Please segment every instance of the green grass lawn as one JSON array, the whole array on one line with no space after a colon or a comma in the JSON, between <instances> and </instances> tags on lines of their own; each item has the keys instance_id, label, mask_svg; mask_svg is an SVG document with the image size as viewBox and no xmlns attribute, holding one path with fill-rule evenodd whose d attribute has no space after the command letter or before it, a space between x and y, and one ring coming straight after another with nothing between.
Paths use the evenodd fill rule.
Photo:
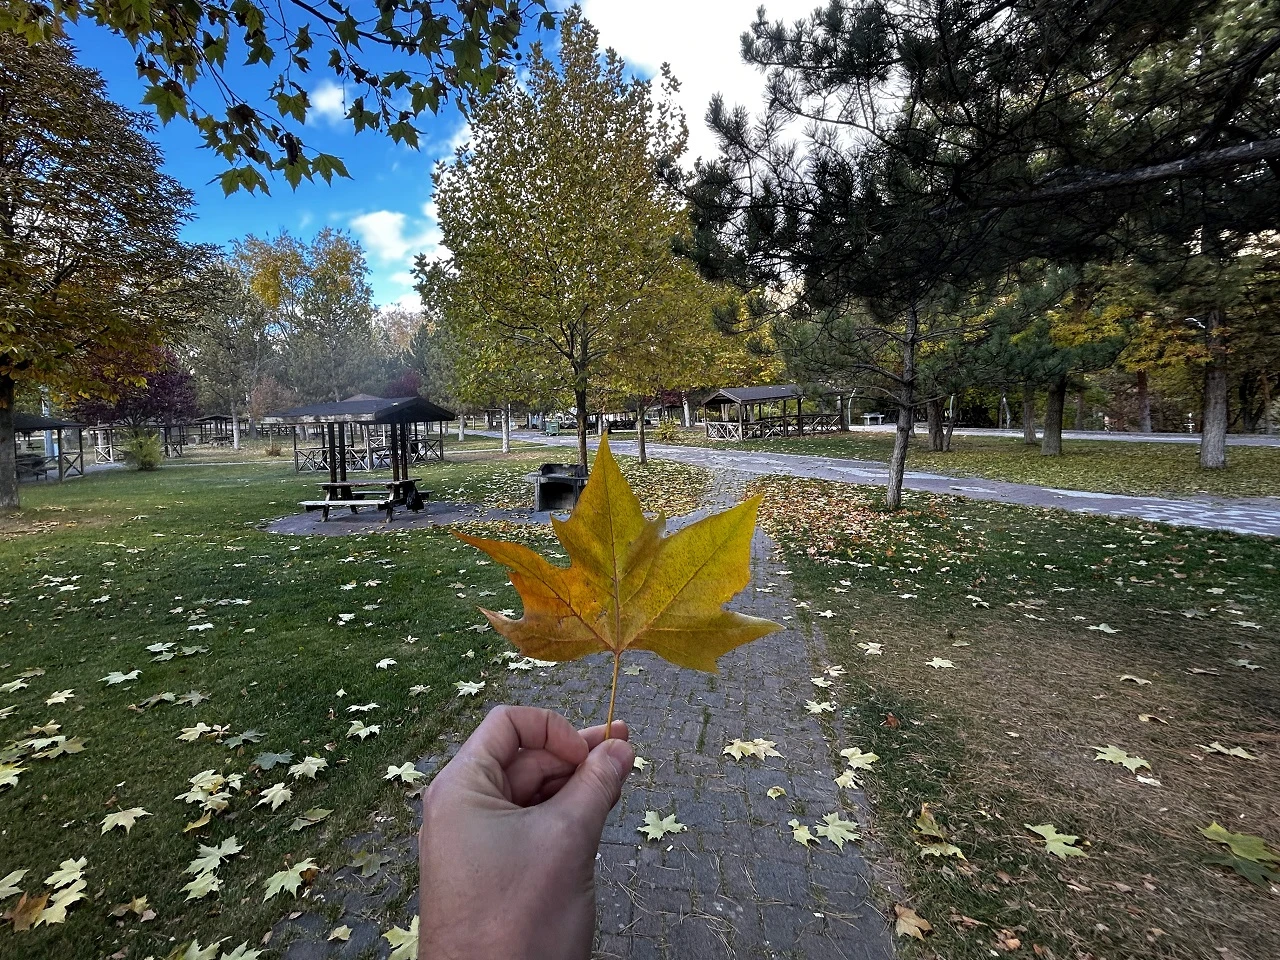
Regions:
<instances>
[{"instance_id":1,"label":"green grass lawn","mask_svg":"<svg viewBox=\"0 0 1280 960\"><path fill-rule=\"evenodd\" d=\"M1248 496L1280 496L1280 447L1228 447L1228 468L1216 472L1199 469L1197 444L1065 440L1061 457L1041 457L1038 446L1030 446L1015 438L953 436L951 453L930 453L922 427L911 446L907 469L1092 491L1137 494ZM892 449L892 434L853 433L747 441L737 448L782 453L803 454L887 462ZM705 434L686 431L684 442L706 444Z\"/></svg>"},{"instance_id":2,"label":"green grass lawn","mask_svg":"<svg viewBox=\"0 0 1280 960\"><path fill-rule=\"evenodd\" d=\"M831 740L880 757L860 776L872 799L870 849L882 877L906 885L896 897L933 923L936 933L915 953L960 960L1006 954L1065 957L1179 958L1280 956L1280 897L1212 861L1226 851L1198 832L1215 821L1232 831L1262 836L1280 856L1280 685L1280 542L923 495L908 496L908 510L889 516L860 487L768 477L762 521L785 546L796 587L797 617L821 626L832 658L849 672L819 698L834 700ZM1050 824L1079 839L1086 857L1052 858L1025 825ZM926 855L917 821L925 804L964 858ZM1134 772L1093 758L1110 744L1150 763ZM1205 752L1214 743L1242 748L1257 760Z\"/></svg>"},{"instance_id":3,"label":"green grass lawn","mask_svg":"<svg viewBox=\"0 0 1280 960\"><path fill-rule=\"evenodd\" d=\"M319 884L353 858L343 841L358 832L405 833L413 824L406 784L384 780L388 767L440 755L448 741L473 727L486 696L501 699L503 669L494 656L507 646L490 631L475 607L519 608L518 599L500 569L438 527L336 537L279 536L260 529L314 494L316 475L296 476L290 463L171 465L151 474L112 470L65 483L23 486L24 511L0 522L0 740L12 785L0 786L0 873L27 871L15 886L34 897L53 892L44 882L63 861L84 858L85 899L71 906L64 922L22 931L0 927L0 958L160 957L193 937L256 945L278 919L303 906L285 894L263 903L267 877L309 857L320 867ZM531 499L523 476L539 455L535 451L488 462L432 465L416 471L441 499L511 506ZM702 495L706 474L677 464L623 465L643 485L647 507L682 513ZM178 799L202 771L244 778L225 809L204 826L187 831L202 809ZM233 837L245 848L217 869L221 889L188 901L185 869L203 845ZM328 763L312 780L288 775L291 763L269 755L318 756ZM129 830L101 831L105 816L139 807L148 812ZM410 875L380 921L400 922L417 877ZM111 909L144 896L155 918L109 917ZM259 803L265 791L283 782L293 795L277 809ZM315 807L333 811L319 824L292 831L293 822ZM479 697L459 697L455 682L484 680L488 685ZM348 736L354 720L379 729L365 740ZM30 740L66 736L75 753ZM201 723L213 729L188 743L178 738ZM102 678L136 671L136 678L111 685ZM17 906L15 893L0 908Z\"/></svg>"}]
</instances>

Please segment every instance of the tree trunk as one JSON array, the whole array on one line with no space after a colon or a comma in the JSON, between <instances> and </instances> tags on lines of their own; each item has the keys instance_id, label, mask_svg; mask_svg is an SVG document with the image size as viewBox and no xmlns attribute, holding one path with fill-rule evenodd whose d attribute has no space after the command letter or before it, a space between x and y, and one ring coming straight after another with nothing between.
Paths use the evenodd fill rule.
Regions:
<instances>
[{"instance_id":1,"label":"tree trunk","mask_svg":"<svg viewBox=\"0 0 1280 960\"><path fill-rule=\"evenodd\" d=\"M509 404L503 406L501 413L502 443L502 454L510 453L511 447L511 409Z\"/></svg>"},{"instance_id":2,"label":"tree trunk","mask_svg":"<svg viewBox=\"0 0 1280 960\"><path fill-rule=\"evenodd\" d=\"M943 452L951 452L951 446L953 433L958 419L953 408L947 420L943 448Z\"/></svg>"},{"instance_id":3,"label":"tree trunk","mask_svg":"<svg viewBox=\"0 0 1280 960\"><path fill-rule=\"evenodd\" d=\"M1006 393L1002 392L1000 403L998 420L999 426L1003 429L1008 429L1011 424L1011 414Z\"/></svg>"},{"instance_id":4,"label":"tree trunk","mask_svg":"<svg viewBox=\"0 0 1280 960\"><path fill-rule=\"evenodd\" d=\"M642 404L640 404L637 411L638 451L639 460L641 464L647 463L645 420L646 407Z\"/></svg>"},{"instance_id":5,"label":"tree trunk","mask_svg":"<svg viewBox=\"0 0 1280 960\"><path fill-rule=\"evenodd\" d=\"M577 429L579 463L585 470L588 466L587 423L587 400L586 387L575 387L575 413Z\"/></svg>"},{"instance_id":6,"label":"tree trunk","mask_svg":"<svg viewBox=\"0 0 1280 960\"><path fill-rule=\"evenodd\" d=\"M926 411L930 448L930 452L944 452L944 416L942 400L938 398L930 398L926 403Z\"/></svg>"},{"instance_id":7,"label":"tree trunk","mask_svg":"<svg viewBox=\"0 0 1280 960\"><path fill-rule=\"evenodd\" d=\"M1148 375L1145 370L1141 370L1136 373L1137 384L1139 424L1138 431L1142 433L1152 433L1151 409L1148 380Z\"/></svg>"},{"instance_id":8,"label":"tree trunk","mask_svg":"<svg viewBox=\"0 0 1280 960\"><path fill-rule=\"evenodd\" d=\"M1047 396L1043 439L1041 445L1041 456L1060 456L1062 452L1062 435L1063 419L1067 388L1067 381L1065 376L1057 379L1049 388Z\"/></svg>"},{"instance_id":9,"label":"tree trunk","mask_svg":"<svg viewBox=\"0 0 1280 960\"><path fill-rule=\"evenodd\" d=\"M683 425L686 430L692 427L692 413L690 404L687 393L681 393L683 420Z\"/></svg>"},{"instance_id":10,"label":"tree trunk","mask_svg":"<svg viewBox=\"0 0 1280 960\"><path fill-rule=\"evenodd\" d=\"M1222 312L1217 308L1210 310L1206 320L1206 343L1209 359L1205 367L1202 424L1199 463L1202 469L1222 469L1226 467L1226 437L1228 421L1228 380L1225 359L1225 349Z\"/></svg>"},{"instance_id":11,"label":"tree trunk","mask_svg":"<svg viewBox=\"0 0 1280 960\"><path fill-rule=\"evenodd\" d=\"M918 316L914 303L908 310L903 348L903 364L902 379L898 395L898 414L893 451L890 459L886 503L889 510L895 511L901 508L903 481L907 456L914 424L914 388L916 339L918 328Z\"/></svg>"},{"instance_id":12,"label":"tree trunk","mask_svg":"<svg viewBox=\"0 0 1280 960\"><path fill-rule=\"evenodd\" d=\"M1264 370L1261 375L1262 414L1261 429L1263 434L1268 435L1272 433L1270 380L1269 372Z\"/></svg>"},{"instance_id":13,"label":"tree trunk","mask_svg":"<svg viewBox=\"0 0 1280 960\"><path fill-rule=\"evenodd\" d=\"M232 441L233 449L238 451L241 447L241 439L239 425L239 417L235 402L230 402L230 411L232 431Z\"/></svg>"},{"instance_id":14,"label":"tree trunk","mask_svg":"<svg viewBox=\"0 0 1280 960\"><path fill-rule=\"evenodd\" d=\"M1029 383L1024 383L1022 401L1022 425L1025 444L1032 445L1037 443L1035 424L1035 415L1036 393L1033 385Z\"/></svg>"},{"instance_id":15,"label":"tree trunk","mask_svg":"<svg viewBox=\"0 0 1280 960\"><path fill-rule=\"evenodd\" d=\"M6 374L0 374L0 510L17 510L20 506L20 501L16 470L16 459L14 409L16 388L14 380Z\"/></svg>"}]
</instances>

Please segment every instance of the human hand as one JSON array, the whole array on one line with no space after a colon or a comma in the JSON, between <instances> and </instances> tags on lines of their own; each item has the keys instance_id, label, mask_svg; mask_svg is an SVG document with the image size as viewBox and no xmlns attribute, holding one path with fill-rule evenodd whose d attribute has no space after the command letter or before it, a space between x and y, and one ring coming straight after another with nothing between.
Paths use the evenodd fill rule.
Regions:
<instances>
[{"instance_id":1,"label":"human hand","mask_svg":"<svg viewBox=\"0 0 1280 960\"><path fill-rule=\"evenodd\" d=\"M426 960L588 960L596 924L594 863L606 817L616 803L635 757L625 723L613 722L611 739L605 741L603 724L579 732L560 714L532 707L500 706L493 709L432 783L425 796L420 842L420 956Z\"/></svg>"}]
</instances>

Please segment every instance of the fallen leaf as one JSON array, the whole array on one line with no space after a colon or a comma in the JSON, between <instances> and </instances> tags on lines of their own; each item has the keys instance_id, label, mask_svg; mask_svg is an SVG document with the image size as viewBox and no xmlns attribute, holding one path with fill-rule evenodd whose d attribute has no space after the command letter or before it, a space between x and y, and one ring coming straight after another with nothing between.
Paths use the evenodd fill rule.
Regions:
<instances>
[{"instance_id":1,"label":"fallen leaf","mask_svg":"<svg viewBox=\"0 0 1280 960\"><path fill-rule=\"evenodd\" d=\"M1241 747L1234 747L1228 748L1216 740L1207 745L1199 744L1197 745L1207 753L1215 753L1250 760L1257 760L1258 758L1245 750Z\"/></svg>"},{"instance_id":2,"label":"fallen leaf","mask_svg":"<svg viewBox=\"0 0 1280 960\"><path fill-rule=\"evenodd\" d=\"M850 769L868 769L880 758L874 753L865 753L857 747L842 749L839 753L846 761Z\"/></svg>"},{"instance_id":3,"label":"fallen leaf","mask_svg":"<svg viewBox=\"0 0 1280 960\"><path fill-rule=\"evenodd\" d=\"M100 680L109 686L116 685L135 680L140 676L140 670L136 669L126 674L120 671L113 671Z\"/></svg>"},{"instance_id":4,"label":"fallen leaf","mask_svg":"<svg viewBox=\"0 0 1280 960\"><path fill-rule=\"evenodd\" d=\"M947 659L935 657L926 663L927 666L937 669L953 669L955 666L953 662Z\"/></svg>"},{"instance_id":5,"label":"fallen leaf","mask_svg":"<svg viewBox=\"0 0 1280 960\"><path fill-rule=\"evenodd\" d=\"M895 919L895 934L902 936L910 937L920 940L924 940L926 935L931 932L933 928L929 921L921 917L913 910L900 904L894 904Z\"/></svg>"},{"instance_id":6,"label":"fallen leaf","mask_svg":"<svg viewBox=\"0 0 1280 960\"><path fill-rule=\"evenodd\" d=\"M801 824L799 820L794 818L787 823L792 829L793 839L797 842L807 847L811 844L818 843L818 838L814 836L807 825Z\"/></svg>"},{"instance_id":7,"label":"fallen leaf","mask_svg":"<svg viewBox=\"0 0 1280 960\"><path fill-rule=\"evenodd\" d=\"M1125 751L1113 745L1109 745L1105 747L1094 747L1098 752L1094 759L1124 766L1131 771L1135 772L1140 768L1151 769L1149 763L1141 757L1131 756Z\"/></svg>"},{"instance_id":8,"label":"fallen leaf","mask_svg":"<svg viewBox=\"0 0 1280 960\"><path fill-rule=\"evenodd\" d=\"M1095 626L1088 627L1089 630L1094 631L1101 632L1105 634L1115 634L1121 632L1105 623L1102 623Z\"/></svg>"},{"instance_id":9,"label":"fallen leaf","mask_svg":"<svg viewBox=\"0 0 1280 960\"><path fill-rule=\"evenodd\" d=\"M417 960L418 954L419 932L419 917L414 915L409 929L405 930L397 926L382 935L392 947L388 960Z\"/></svg>"},{"instance_id":10,"label":"fallen leaf","mask_svg":"<svg viewBox=\"0 0 1280 960\"><path fill-rule=\"evenodd\" d=\"M780 758L781 754L774 749L776 745L774 741L757 738L751 741L744 741L740 739L735 739L722 749L722 755L728 755L740 761L746 757L754 757L762 760L771 756Z\"/></svg>"},{"instance_id":11,"label":"fallen leaf","mask_svg":"<svg viewBox=\"0 0 1280 960\"><path fill-rule=\"evenodd\" d=\"M369 878L378 872L382 866L389 862L390 858L374 852L366 851L360 851L352 859L351 866L356 867L363 878Z\"/></svg>"},{"instance_id":12,"label":"fallen leaf","mask_svg":"<svg viewBox=\"0 0 1280 960\"><path fill-rule=\"evenodd\" d=\"M292 792L283 781L263 789L258 801L254 806L261 806L269 803L273 812L292 798Z\"/></svg>"},{"instance_id":13,"label":"fallen leaf","mask_svg":"<svg viewBox=\"0 0 1280 960\"><path fill-rule=\"evenodd\" d=\"M840 776L836 777L834 782L841 788L852 788L857 786L858 784L854 771L850 769L843 772Z\"/></svg>"},{"instance_id":14,"label":"fallen leaf","mask_svg":"<svg viewBox=\"0 0 1280 960\"><path fill-rule=\"evenodd\" d=\"M247 942L243 942L229 953L225 952L221 955L220 960L257 960L263 955L263 951L249 948Z\"/></svg>"},{"instance_id":15,"label":"fallen leaf","mask_svg":"<svg viewBox=\"0 0 1280 960\"><path fill-rule=\"evenodd\" d=\"M307 858L294 866L273 874L264 883L266 892L263 898L264 902L281 893L286 893L296 897L299 888L308 880L308 876L313 876L318 870L316 863L311 858Z\"/></svg>"},{"instance_id":16,"label":"fallen leaf","mask_svg":"<svg viewBox=\"0 0 1280 960\"><path fill-rule=\"evenodd\" d=\"M425 779L425 774L417 770L411 762L406 762L398 767L389 765L383 779L388 780L398 779L407 784L412 784L422 779Z\"/></svg>"},{"instance_id":17,"label":"fallen leaf","mask_svg":"<svg viewBox=\"0 0 1280 960\"><path fill-rule=\"evenodd\" d=\"M815 715L819 715L826 712L834 712L837 706L831 701L818 702L811 700L805 702L806 711L810 714Z\"/></svg>"},{"instance_id":18,"label":"fallen leaf","mask_svg":"<svg viewBox=\"0 0 1280 960\"><path fill-rule=\"evenodd\" d=\"M766 795L771 799L777 799L786 796L786 790L780 786L773 786L766 791Z\"/></svg>"},{"instance_id":19,"label":"fallen leaf","mask_svg":"<svg viewBox=\"0 0 1280 960\"><path fill-rule=\"evenodd\" d=\"M1125 674L1120 676L1120 681L1123 682L1128 681L1140 685L1150 685L1152 681L1130 674Z\"/></svg>"},{"instance_id":20,"label":"fallen leaf","mask_svg":"<svg viewBox=\"0 0 1280 960\"><path fill-rule=\"evenodd\" d=\"M328 941L337 941L344 942L348 941L352 932L351 927L344 925L340 925L331 930L327 938Z\"/></svg>"},{"instance_id":21,"label":"fallen leaf","mask_svg":"<svg viewBox=\"0 0 1280 960\"><path fill-rule=\"evenodd\" d=\"M835 844L841 850L845 842L860 840L861 836L856 829L856 823L842 819L838 813L824 815L822 822L816 825L814 832L820 836L825 837Z\"/></svg>"},{"instance_id":22,"label":"fallen leaf","mask_svg":"<svg viewBox=\"0 0 1280 960\"><path fill-rule=\"evenodd\" d=\"M636 755L633 761L633 769L644 770L651 762L639 755Z\"/></svg>"},{"instance_id":23,"label":"fallen leaf","mask_svg":"<svg viewBox=\"0 0 1280 960\"><path fill-rule=\"evenodd\" d=\"M675 813L661 819L655 811L646 811L643 824L636 830L645 834L647 840L657 840L668 834L683 832L687 829L685 825L677 822Z\"/></svg>"},{"instance_id":24,"label":"fallen leaf","mask_svg":"<svg viewBox=\"0 0 1280 960\"><path fill-rule=\"evenodd\" d=\"M469 681L457 681L454 685L458 692L458 697L477 695L486 685L486 681L473 682Z\"/></svg>"},{"instance_id":25,"label":"fallen leaf","mask_svg":"<svg viewBox=\"0 0 1280 960\"><path fill-rule=\"evenodd\" d=\"M87 857L82 857L76 860L67 859L61 862L59 869L46 878L44 884L57 888L73 884L80 879L87 864Z\"/></svg>"},{"instance_id":26,"label":"fallen leaf","mask_svg":"<svg viewBox=\"0 0 1280 960\"><path fill-rule=\"evenodd\" d=\"M152 815L140 807L135 807L113 813L104 818L101 825L101 833L104 834L110 830L121 826L128 834L138 818Z\"/></svg>"},{"instance_id":27,"label":"fallen leaf","mask_svg":"<svg viewBox=\"0 0 1280 960\"><path fill-rule=\"evenodd\" d=\"M329 809L315 807L308 810L294 820L290 825L290 830L296 832L318 824L327 818L333 811Z\"/></svg>"},{"instance_id":28,"label":"fallen leaf","mask_svg":"<svg viewBox=\"0 0 1280 960\"><path fill-rule=\"evenodd\" d=\"M253 760L253 765L264 771L270 770L279 765L292 763L294 755L290 750L282 753L271 752L267 751L260 754Z\"/></svg>"},{"instance_id":29,"label":"fallen leaf","mask_svg":"<svg viewBox=\"0 0 1280 960\"><path fill-rule=\"evenodd\" d=\"M1236 833L1227 830L1214 821L1209 827L1201 829L1200 833L1210 840L1227 846L1233 855L1249 861L1260 863L1280 863L1280 856L1272 852L1263 838L1255 835Z\"/></svg>"},{"instance_id":30,"label":"fallen leaf","mask_svg":"<svg viewBox=\"0 0 1280 960\"><path fill-rule=\"evenodd\" d=\"M1050 824L1035 825L1023 824L1028 830L1041 836L1045 841L1045 851L1062 859L1070 857L1088 857L1087 853L1078 847L1079 836L1061 834L1054 825Z\"/></svg>"},{"instance_id":31,"label":"fallen leaf","mask_svg":"<svg viewBox=\"0 0 1280 960\"><path fill-rule=\"evenodd\" d=\"M14 895L22 892L18 885L22 879L29 871L25 869L19 869L11 872L0 879L0 901L10 898Z\"/></svg>"},{"instance_id":32,"label":"fallen leaf","mask_svg":"<svg viewBox=\"0 0 1280 960\"><path fill-rule=\"evenodd\" d=\"M296 779L305 777L314 780L317 772L328 767L328 761L322 757L308 756L301 761L290 766L288 773Z\"/></svg>"},{"instance_id":33,"label":"fallen leaf","mask_svg":"<svg viewBox=\"0 0 1280 960\"><path fill-rule=\"evenodd\" d=\"M187 893L186 900L201 899L221 889L222 881L212 872L206 872L198 875L181 889Z\"/></svg>"},{"instance_id":34,"label":"fallen leaf","mask_svg":"<svg viewBox=\"0 0 1280 960\"><path fill-rule=\"evenodd\" d=\"M44 909L49 897L48 893L37 896L28 895L24 893L17 903L4 913L4 918L12 923L15 932L24 932L30 929L38 919Z\"/></svg>"},{"instance_id":35,"label":"fallen leaf","mask_svg":"<svg viewBox=\"0 0 1280 960\"><path fill-rule=\"evenodd\" d=\"M363 741L369 737L380 733L380 724L367 725L358 720L353 720L346 734L347 738L359 737Z\"/></svg>"}]
</instances>

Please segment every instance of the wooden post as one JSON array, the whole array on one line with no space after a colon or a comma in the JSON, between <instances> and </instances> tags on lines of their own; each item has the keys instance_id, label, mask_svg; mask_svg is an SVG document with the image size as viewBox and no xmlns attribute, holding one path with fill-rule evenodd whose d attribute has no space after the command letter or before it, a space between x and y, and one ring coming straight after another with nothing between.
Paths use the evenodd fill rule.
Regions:
<instances>
[{"instance_id":1,"label":"wooden post","mask_svg":"<svg viewBox=\"0 0 1280 960\"><path fill-rule=\"evenodd\" d=\"M401 424L400 434L402 459L401 462L401 480L409 480L409 433L407 424Z\"/></svg>"},{"instance_id":2,"label":"wooden post","mask_svg":"<svg viewBox=\"0 0 1280 960\"><path fill-rule=\"evenodd\" d=\"M328 423L325 437L326 441L326 449L330 479L330 483L337 483L337 478L336 448L335 425L332 423Z\"/></svg>"},{"instance_id":3,"label":"wooden post","mask_svg":"<svg viewBox=\"0 0 1280 960\"><path fill-rule=\"evenodd\" d=\"M347 445L346 438L347 424L341 423L337 425L338 450L337 448L339 480L343 481L347 481L347 472L346 455Z\"/></svg>"},{"instance_id":4,"label":"wooden post","mask_svg":"<svg viewBox=\"0 0 1280 960\"><path fill-rule=\"evenodd\" d=\"M804 430L802 408L803 397L797 397L797 426L799 434L802 436L804 435Z\"/></svg>"}]
</instances>

